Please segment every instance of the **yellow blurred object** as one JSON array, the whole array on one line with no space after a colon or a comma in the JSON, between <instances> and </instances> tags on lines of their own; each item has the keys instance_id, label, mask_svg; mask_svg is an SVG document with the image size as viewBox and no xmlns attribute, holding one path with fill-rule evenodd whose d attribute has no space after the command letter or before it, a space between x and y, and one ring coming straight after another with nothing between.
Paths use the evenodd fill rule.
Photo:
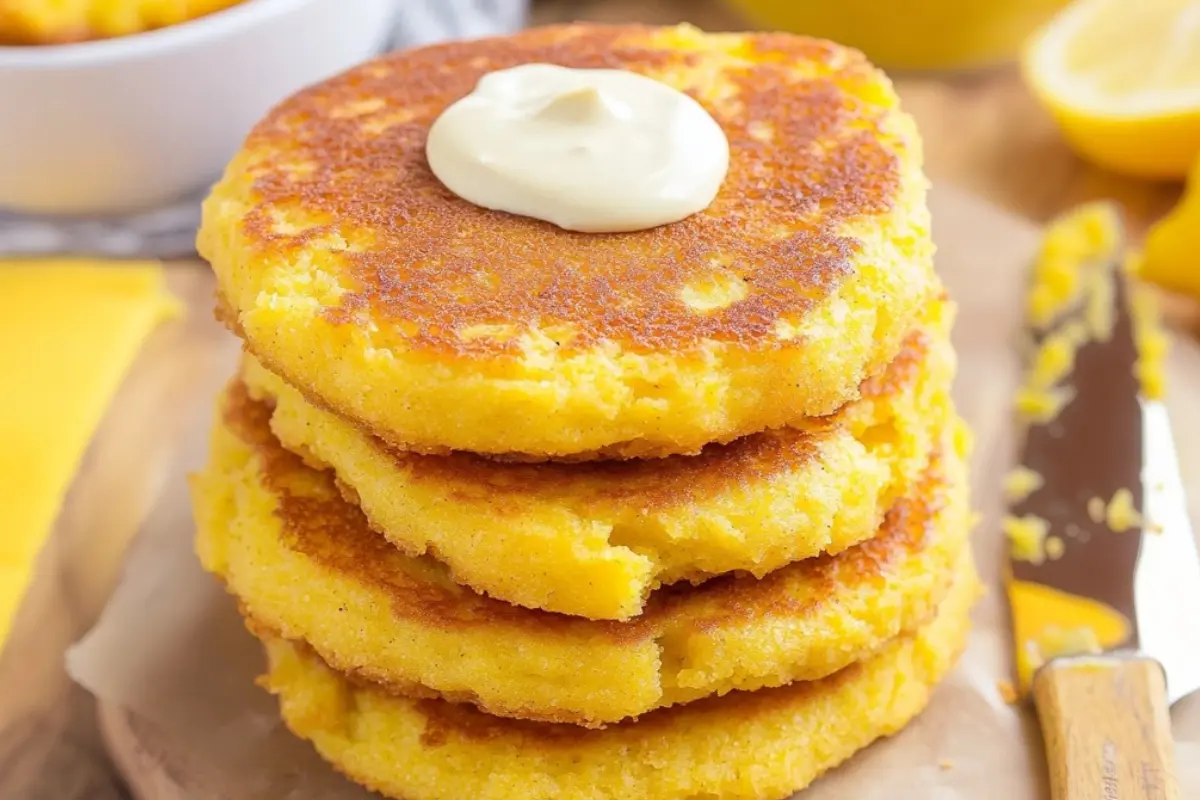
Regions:
<instances>
[{"instance_id":1,"label":"yellow blurred object","mask_svg":"<svg viewBox=\"0 0 1200 800\"><path fill-rule=\"evenodd\" d=\"M1067 593L1036 583L1017 580L1009 577L1007 583L1013 614L1016 664L1021 693L1028 692L1036 668L1055 657L1086 652L1098 652L1119 646L1127 640L1130 632L1130 622L1117 611L1097 601Z\"/></svg>"},{"instance_id":2,"label":"yellow blurred object","mask_svg":"<svg viewBox=\"0 0 1200 800\"><path fill-rule=\"evenodd\" d=\"M1193 167L1186 191L1178 204L1167 216L1152 227L1147 236L1139 274L1144 278L1165 288L1187 294L1200 300L1200 154Z\"/></svg>"},{"instance_id":3,"label":"yellow blurred object","mask_svg":"<svg viewBox=\"0 0 1200 800\"><path fill-rule=\"evenodd\" d=\"M1067 2L1062 0L862 0L728 0L756 26L827 38L862 50L879 66L890 69L943 70L991 66L1015 58L1027 36Z\"/></svg>"},{"instance_id":4,"label":"yellow blurred object","mask_svg":"<svg viewBox=\"0 0 1200 800\"><path fill-rule=\"evenodd\" d=\"M1200 8L1194 0L1076 0L1033 36L1023 58L1023 70L1031 88L1056 119L1067 140L1080 155L1113 171L1143 178L1181 179L1200 153Z\"/></svg>"},{"instance_id":5,"label":"yellow blurred object","mask_svg":"<svg viewBox=\"0 0 1200 800\"><path fill-rule=\"evenodd\" d=\"M182 23L236 4L245 0L0 0L0 44L27 45L56 44L129 35Z\"/></svg>"},{"instance_id":6,"label":"yellow blurred object","mask_svg":"<svg viewBox=\"0 0 1200 800\"><path fill-rule=\"evenodd\" d=\"M0 261L0 372L5 390L0 393L0 648L6 638L19 603L31 578L35 558L53 525L61 503L85 449L110 400L148 333L161 321L182 311L182 305L167 291L161 266L150 263Z\"/></svg>"}]
</instances>

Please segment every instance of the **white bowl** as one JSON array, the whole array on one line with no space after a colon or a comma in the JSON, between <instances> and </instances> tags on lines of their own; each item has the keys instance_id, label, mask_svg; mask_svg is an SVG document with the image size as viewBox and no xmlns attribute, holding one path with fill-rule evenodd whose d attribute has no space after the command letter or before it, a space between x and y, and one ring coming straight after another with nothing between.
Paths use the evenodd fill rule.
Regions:
<instances>
[{"instance_id":1,"label":"white bowl","mask_svg":"<svg viewBox=\"0 0 1200 800\"><path fill-rule=\"evenodd\" d=\"M181 197L215 179L255 122L279 101L300 88L345 69L380 52L390 35L395 0L248 0L225 11L157 31L101 41L46 47L0 47L0 209L52 214L111 214L146 208Z\"/></svg>"}]
</instances>

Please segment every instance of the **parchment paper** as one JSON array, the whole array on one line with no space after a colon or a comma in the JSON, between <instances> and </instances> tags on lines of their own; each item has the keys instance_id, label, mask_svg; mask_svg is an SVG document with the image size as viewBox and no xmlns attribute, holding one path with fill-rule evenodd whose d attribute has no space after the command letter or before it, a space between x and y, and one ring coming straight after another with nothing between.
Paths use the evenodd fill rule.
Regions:
<instances>
[{"instance_id":1,"label":"parchment paper","mask_svg":"<svg viewBox=\"0 0 1200 800\"><path fill-rule=\"evenodd\" d=\"M1011 341L1017 323L1020 280L1037 240L1036 229L953 190L942 188L934 192L935 235L939 245L939 267L961 309L956 335L961 367L956 392L959 408L976 430L973 481L982 518L974 536L977 559L991 589L975 611L975 634L959 668L938 690L929 709L904 732L867 750L802 793L804 800L996 798L1000 800L1047 797L1037 726L1027 709L1007 706L996 685L1010 675L1006 611L997 580L1000 566L999 483L1011 460L1010 399L1017 369ZM195 435L128 561L126 575L97 626L67 657L70 673L106 703L127 708L138 719L143 742L185 779L191 796L267 800L362 800L371 796L340 778L303 743L293 739L278 721L274 701L252 683L263 667L258 647L242 627L232 602L197 564L191 550L192 528L184 474L201 463L208 418L196 420ZM1200 492L1200 353L1192 342L1179 342L1172 354L1170 402L1195 520ZM1173 710L1184 797L1200 797L1200 696L1179 703Z\"/></svg>"}]
</instances>

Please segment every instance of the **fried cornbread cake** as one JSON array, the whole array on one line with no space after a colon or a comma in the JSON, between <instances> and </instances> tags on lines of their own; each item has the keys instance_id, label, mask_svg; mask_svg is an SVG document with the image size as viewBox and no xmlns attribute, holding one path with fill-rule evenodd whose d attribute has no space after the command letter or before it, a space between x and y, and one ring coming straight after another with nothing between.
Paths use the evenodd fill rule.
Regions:
<instances>
[{"instance_id":1,"label":"fried cornbread cake","mask_svg":"<svg viewBox=\"0 0 1200 800\"><path fill-rule=\"evenodd\" d=\"M972 567L958 567L952 588L933 619L913 634L899 637L875 655L821 680L716 697L647 714L638 720L598 730L491 717L470 707L437 700L406 698L332 670L306 648L265 634L270 670L263 683L279 697L284 721L350 778L389 797L416 800L467 798L474 800L593 800L597 798L636 798L654 800L783 800L878 738L896 733L924 708L935 685L947 674L967 641L969 610L980 588Z\"/></svg>"},{"instance_id":2,"label":"fried cornbread cake","mask_svg":"<svg viewBox=\"0 0 1200 800\"><path fill-rule=\"evenodd\" d=\"M963 647L978 582L971 559L967 434L951 403L953 308L934 272L919 139L887 79L856 52L805 37L580 24L413 50L371 62L283 101L252 133L206 202L198 245L218 276L218 316L246 342L243 363L219 402L208 465L193 481L198 557L238 601L248 628L266 644L271 669L263 684L279 696L284 722L354 781L403 800L707 800L783 798L918 714Z\"/></svg>"},{"instance_id":3,"label":"fried cornbread cake","mask_svg":"<svg viewBox=\"0 0 1200 800\"><path fill-rule=\"evenodd\" d=\"M245 0L0 0L0 45L36 45L59 44L129 35L182 23L240 3Z\"/></svg>"},{"instance_id":4,"label":"fried cornbread cake","mask_svg":"<svg viewBox=\"0 0 1200 800\"><path fill-rule=\"evenodd\" d=\"M728 575L701 585L655 591L641 615L625 623L588 620L515 607L454 584L438 561L404 556L370 528L360 510L345 501L329 475L307 467L273 438L267 423L269 407L253 401L236 381L223 399L208 468L195 482L199 551L204 567L220 576L252 619L287 638L306 640L323 659L347 673L389 685L394 691L475 703L491 714L595 726L712 694L823 677L871 654L887 641L925 623L969 558L967 485L963 464L964 438L951 423L925 474L908 485L873 538L836 556L797 561L759 580L749 575Z\"/></svg>"},{"instance_id":5,"label":"fried cornbread cake","mask_svg":"<svg viewBox=\"0 0 1200 800\"><path fill-rule=\"evenodd\" d=\"M887 78L855 51L803 37L763 34L706 34L692 28L574 25L529 30L507 38L445 44L391 55L317 85L284 102L256 127L204 205L198 248L217 272L223 317L262 364L308 398L401 450L431 453L459 450L532 459L625 458L697 453L706 445L828 414L857 397L860 385L894 358L928 302L937 294L919 138ZM715 118L729 141L729 173L711 206L678 222L632 233L586 234L468 203L438 182L425 157L430 124L488 72L530 62L635 71L690 94Z\"/></svg>"},{"instance_id":6,"label":"fried cornbread cake","mask_svg":"<svg viewBox=\"0 0 1200 800\"><path fill-rule=\"evenodd\" d=\"M883 373L862 383L861 397L831 416L705 448L701 455L612 462L519 464L499 463L473 454L423 455L398 451L349 422L308 402L299 391L249 359L242 372L251 394L273 405L271 428L282 443L315 465L333 467L340 485L384 536L411 556L429 552L448 565L455 581L506 602L597 619L627 619L643 611L648 594L660 585L741 570L761 576L797 560L842 550L874 535L888 509L920 476L952 413L949 394L956 361L948 338L952 314L948 302L929 303L923 323L907 337L900 353Z\"/></svg>"}]
</instances>

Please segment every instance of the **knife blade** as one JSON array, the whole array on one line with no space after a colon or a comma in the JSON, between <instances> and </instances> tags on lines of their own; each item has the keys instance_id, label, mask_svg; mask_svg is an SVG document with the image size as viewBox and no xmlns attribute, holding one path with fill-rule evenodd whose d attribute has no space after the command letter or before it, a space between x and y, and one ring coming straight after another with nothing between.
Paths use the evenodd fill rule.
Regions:
<instances>
[{"instance_id":1,"label":"knife blade","mask_svg":"<svg viewBox=\"0 0 1200 800\"><path fill-rule=\"evenodd\" d=\"M1177 799L1168 704L1200 687L1200 561L1187 512L1166 409L1159 398L1162 339L1143 293L1125 271L1119 211L1110 204L1089 204L1050 225L1031 281L1025 377L1017 398L1019 427L1023 436L1018 469L1009 477L1009 513L1003 524L1011 542L1007 581L1019 684L1032 691L1048 750L1052 795L1057 800Z\"/></svg>"}]
</instances>

